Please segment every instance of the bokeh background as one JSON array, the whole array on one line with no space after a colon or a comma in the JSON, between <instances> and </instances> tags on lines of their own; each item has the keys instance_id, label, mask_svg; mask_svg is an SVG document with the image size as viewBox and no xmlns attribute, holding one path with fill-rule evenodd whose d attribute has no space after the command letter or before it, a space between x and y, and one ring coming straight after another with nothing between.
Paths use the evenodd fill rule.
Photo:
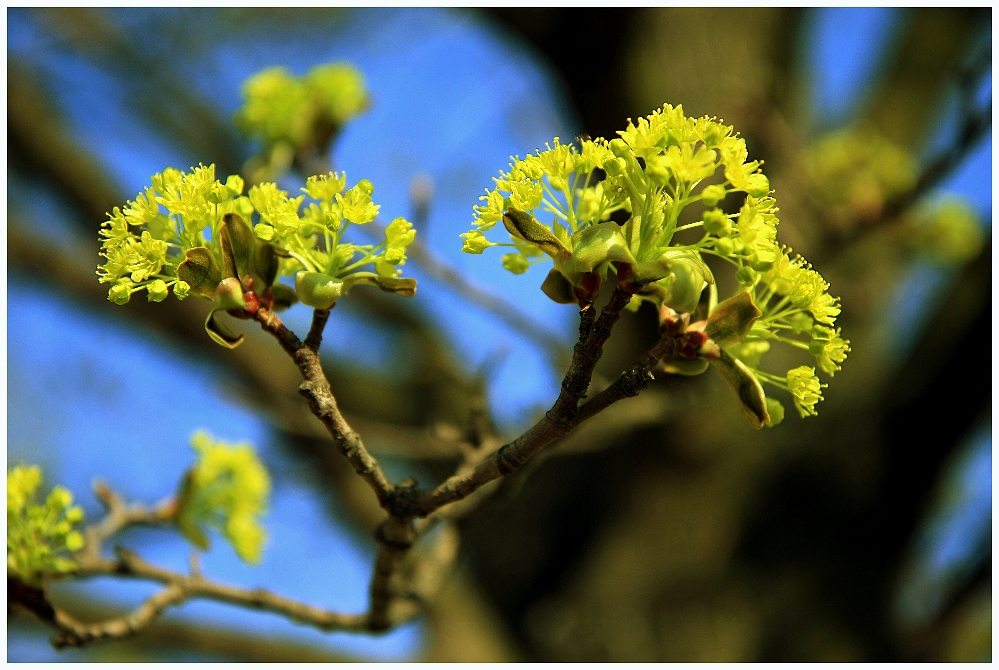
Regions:
<instances>
[{"instance_id":1,"label":"bokeh background","mask_svg":"<svg viewBox=\"0 0 999 670\"><path fill-rule=\"evenodd\" d=\"M991 659L991 169L991 9L705 9L8 10L7 317L7 464L40 463L48 484L68 485L92 519L101 515L90 485L99 476L129 498L153 502L171 493L193 456L187 440L195 429L256 444L275 481L263 563L249 568L218 540L202 560L206 574L222 581L267 588L332 609L361 612L366 606L378 508L298 403L296 371L272 341L246 327L247 343L231 353L211 343L202 328L207 303L110 304L94 273L103 214L137 193L162 168L215 163L218 175L236 174L255 149L230 123L246 76L274 64L300 75L316 64L347 59L365 75L374 105L338 135L330 160L352 180L371 179L384 216L419 218L424 254L406 266L421 283L412 301L359 290L334 311L325 340L324 362L344 411L394 480L413 475L425 487L447 475L458 456L428 437L466 429L484 393L496 431L513 437L556 397L576 310L549 302L538 289L544 270L510 276L496 258L461 255L458 234L470 228L472 205L512 154L524 155L555 137L608 136L665 102L722 118L746 136L751 157L764 160L783 214L778 239L812 260L843 300L841 324L854 349L814 418L754 432L715 376L659 379L647 392L577 430L461 525L461 549L424 617L385 635L322 634L270 615L202 602L187 603L132 640L56 653L43 626L20 610L8 616L8 661L204 660L889 661ZM100 579L52 586L53 597L84 618L98 619L133 606L153 591L152 585ZM615 332L597 374L610 380L655 337L654 313L628 314ZM138 529L119 539L151 561L184 570L189 549L176 533ZM975 213L973 230L932 221L935 206L954 197ZM297 306L285 321L305 331L309 310ZM292 192L302 184L293 174L281 184Z\"/></svg>"}]
</instances>

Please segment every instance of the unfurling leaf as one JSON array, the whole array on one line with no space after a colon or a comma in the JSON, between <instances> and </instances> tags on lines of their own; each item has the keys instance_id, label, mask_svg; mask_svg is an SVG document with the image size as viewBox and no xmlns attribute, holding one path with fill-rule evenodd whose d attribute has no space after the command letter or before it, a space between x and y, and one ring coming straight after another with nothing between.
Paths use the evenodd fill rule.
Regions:
<instances>
[{"instance_id":1,"label":"unfurling leaf","mask_svg":"<svg viewBox=\"0 0 999 670\"><path fill-rule=\"evenodd\" d=\"M729 385L735 393L744 414L756 428L760 428L770 420L764 393L759 381L743 363L726 352L722 350L719 358L710 361L723 375Z\"/></svg>"},{"instance_id":2,"label":"unfurling leaf","mask_svg":"<svg viewBox=\"0 0 999 670\"><path fill-rule=\"evenodd\" d=\"M233 349L238 346L243 342L243 336L235 334L224 324L215 317L219 310L213 310L208 316L206 320L205 329L211 338L217 343L229 349Z\"/></svg>"},{"instance_id":3,"label":"unfurling leaf","mask_svg":"<svg viewBox=\"0 0 999 670\"><path fill-rule=\"evenodd\" d=\"M559 304L574 304L578 302L573 290L572 286L558 270L552 269L542 284L541 289L550 299Z\"/></svg>"},{"instance_id":4,"label":"unfurling leaf","mask_svg":"<svg viewBox=\"0 0 999 670\"><path fill-rule=\"evenodd\" d=\"M211 252L206 247L193 247L186 252L185 259L178 267L177 272L178 278L189 285L189 292L212 300L216 289L222 278L221 272Z\"/></svg>"},{"instance_id":5,"label":"unfurling leaf","mask_svg":"<svg viewBox=\"0 0 999 670\"><path fill-rule=\"evenodd\" d=\"M763 314L755 304L750 293L744 291L718 304L707 320L704 332L721 347L742 343L755 323Z\"/></svg>"}]
</instances>

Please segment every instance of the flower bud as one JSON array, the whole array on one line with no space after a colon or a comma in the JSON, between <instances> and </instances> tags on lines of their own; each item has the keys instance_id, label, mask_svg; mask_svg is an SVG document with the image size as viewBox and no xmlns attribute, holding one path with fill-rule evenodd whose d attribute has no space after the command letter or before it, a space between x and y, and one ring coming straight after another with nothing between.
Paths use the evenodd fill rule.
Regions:
<instances>
[{"instance_id":1,"label":"flower bud","mask_svg":"<svg viewBox=\"0 0 999 670\"><path fill-rule=\"evenodd\" d=\"M737 271L736 278L739 283L744 286L752 286L757 281L758 273L752 268L748 266L744 266Z\"/></svg>"},{"instance_id":2,"label":"flower bud","mask_svg":"<svg viewBox=\"0 0 999 670\"><path fill-rule=\"evenodd\" d=\"M726 194L724 186L718 184L706 186L701 193L702 202L708 207L713 207L724 198Z\"/></svg>"},{"instance_id":3,"label":"flower bud","mask_svg":"<svg viewBox=\"0 0 999 670\"><path fill-rule=\"evenodd\" d=\"M615 158L606 161L602 167L607 174L612 177L618 177L625 173L626 165L624 160L620 158Z\"/></svg>"},{"instance_id":4,"label":"flower bud","mask_svg":"<svg viewBox=\"0 0 999 670\"><path fill-rule=\"evenodd\" d=\"M185 299L188 295L190 290L190 286L187 282L182 280L178 280L173 286L173 290L175 297L179 300Z\"/></svg>"},{"instance_id":5,"label":"flower bud","mask_svg":"<svg viewBox=\"0 0 999 670\"><path fill-rule=\"evenodd\" d=\"M505 269L516 275L523 274L529 269L530 265L526 257L520 253L511 253L502 256L502 264Z\"/></svg>"},{"instance_id":6,"label":"flower bud","mask_svg":"<svg viewBox=\"0 0 999 670\"><path fill-rule=\"evenodd\" d=\"M374 188L372 182L366 179L362 179L356 184L356 188L365 194L370 196L373 192Z\"/></svg>"},{"instance_id":7,"label":"flower bud","mask_svg":"<svg viewBox=\"0 0 999 670\"><path fill-rule=\"evenodd\" d=\"M130 287L128 285L120 283L113 286L108 293L108 300L119 305L123 305L129 302L131 291Z\"/></svg>"},{"instance_id":8,"label":"flower bud","mask_svg":"<svg viewBox=\"0 0 999 670\"><path fill-rule=\"evenodd\" d=\"M764 425L768 427L773 427L781 423L785 415L785 410L782 404L778 400L768 397L766 400L766 406L770 419Z\"/></svg>"},{"instance_id":9,"label":"flower bud","mask_svg":"<svg viewBox=\"0 0 999 670\"><path fill-rule=\"evenodd\" d=\"M703 225L706 232L719 236L725 236L731 231L731 222L721 209L715 208L704 213Z\"/></svg>"},{"instance_id":10,"label":"flower bud","mask_svg":"<svg viewBox=\"0 0 999 670\"><path fill-rule=\"evenodd\" d=\"M460 236L464 239L462 252L473 254L482 254L485 249L493 245L485 236L482 232L476 230L465 233Z\"/></svg>"},{"instance_id":11,"label":"flower bud","mask_svg":"<svg viewBox=\"0 0 999 670\"><path fill-rule=\"evenodd\" d=\"M309 306L320 309L329 309L339 298L343 291L343 282L335 278L325 274L314 272L300 271L296 276L296 291L301 302Z\"/></svg>"},{"instance_id":12,"label":"flower bud","mask_svg":"<svg viewBox=\"0 0 999 670\"><path fill-rule=\"evenodd\" d=\"M151 302L160 302L168 296L169 292L167 285L163 280L157 279L146 286L147 292L147 299Z\"/></svg>"},{"instance_id":13,"label":"flower bud","mask_svg":"<svg viewBox=\"0 0 999 670\"><path fill-rule=\"evenodd\" d=\"M234 277L230 277L221 281L217 286L214 295L213 302L217 310L240 310L244 308L246 304L243 294L243 290L239 280Z\"/></svg>"}]
</instances>

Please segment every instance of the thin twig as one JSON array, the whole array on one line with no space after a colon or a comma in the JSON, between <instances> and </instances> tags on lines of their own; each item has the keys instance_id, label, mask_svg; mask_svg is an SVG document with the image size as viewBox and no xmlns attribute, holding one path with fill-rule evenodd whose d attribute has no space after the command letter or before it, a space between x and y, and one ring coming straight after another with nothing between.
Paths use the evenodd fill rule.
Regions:
<instances>
[{"instance_id":1,"label":"thin twig","mask_svg":"<svg viewBox=\"0 0 999 670\"><path fill-rule=\"evenodd\" d=\"M563 382L560 394L552 407L541 420L519 437L492 453L471 471L457 473L432 490L421 493L414 510L415 515L423 517L452 502L463 499L487 483L516 471L533 455L570 431L575 425L575 416L579 400L584 397L592 376L593 370L602 353L602 349L620 315L621 311L631 298L631 294L618 286L598 318L594 320L594 308L588 304L580 312L580 337L574 349L572 362Z\"/></svg>"},{"instance_id":2,"label":"thin twig","mask_svg":"<svg viewBox=\"0 0 999 670\"><path fill-rule=\"evenodd\" d=\"M330 314L331 309L314 309L311 326L305 340L305 345L314 352L318 352L321 345L324 330Z\"/></svg>"},{"instance_id":3,"label":"thin twig","mask_svg":"<svg viewBox=\"0 0 999 670\"><path fill-rule=\"evenodd\" d=\"M256 313L255 318L267 332L274 336L295 362L305 381L299 386L299 393L307 399L312 412L324 425L338 448L350 462L354 469L369 485L375 493L381 506L389 510L395 497L395 487L387 480L376 460L367 450L361 438L349 425L340 412L322 368L316 351L300 341L296 335L284 325L275 313L263 308Z\"/></svg>"}]
</instances>

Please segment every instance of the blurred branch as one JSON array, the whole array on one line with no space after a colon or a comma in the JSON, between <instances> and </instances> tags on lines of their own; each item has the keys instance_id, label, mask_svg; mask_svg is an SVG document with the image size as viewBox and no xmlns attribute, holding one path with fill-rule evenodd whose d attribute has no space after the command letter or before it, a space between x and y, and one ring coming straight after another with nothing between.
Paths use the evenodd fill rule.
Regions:
<instances>
[{"instance_id":1,"label":"blurred branch","mask_svg":"<svg viewBox=\"0 0 999 670\"><path fill-rule=\"evenodd\" d=\"M117 658L138 656L137 660L152 660L147 656L158 652L166 654L181 649L231 661L266 663L295 662L350 662L356 660L322 648L295 640L267 637L232 629L220 628L182 620L161 618L152 623L133 638L120 638L107 643ZM60 596L64 608L73 618L92 617L102 620L115 618L122 609L106 602L77 596ZM7 625L26 631L37 626L33 619L11 617ZM92 660L102 660L105 655Z\"/></svg>"},{"instance_id":2,"label":"blurred branch","mask_svg":"<svg viewBox=\"0 0 999 670\"><path fill-rule=\"evenodd\" d=\"M569 357L569 350L562 338L527 315L517 307L502 298L471 283L464 275L442 259L418 240L414 240L407 249L407 255L421 267L430 277L449 289L469 303L494 315L508 326L517 331L545 350L553 366L559 369ZM375 221L364 228L373 238L384 237L384 227Z\"/></svg>"}]
</instances>

